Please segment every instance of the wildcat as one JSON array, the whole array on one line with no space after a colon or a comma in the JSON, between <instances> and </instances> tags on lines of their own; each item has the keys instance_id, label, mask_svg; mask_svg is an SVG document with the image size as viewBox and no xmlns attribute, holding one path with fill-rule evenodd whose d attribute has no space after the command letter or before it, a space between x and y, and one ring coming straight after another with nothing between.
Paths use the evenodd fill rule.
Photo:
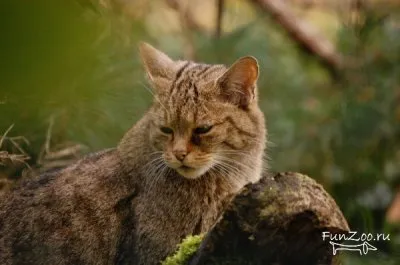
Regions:
<instances>
[{"instance_id":1,"label":"wildcat","mask_svg":"<svg viewBox=\"0 0 400 265\"><path fill-rule=\"evenodd\" d=\"M228 68L223 65L210 65L186 61L173 61L166 54L143 42L140 46L140 54L150 83L154 91L154 102L148 111L123 137L117 148L90 155L67 168L40 176L37 180L27 182L14 189L0 203L0 265L19 264L119 264L156 265L175 250L177 244L187 235L207 232L217 221L224 207L245 184L259 181L262 172L266 133L264 117L258 106L256 84L259 72L256 58L244 56Z\"/></svg>"}]
</instances>

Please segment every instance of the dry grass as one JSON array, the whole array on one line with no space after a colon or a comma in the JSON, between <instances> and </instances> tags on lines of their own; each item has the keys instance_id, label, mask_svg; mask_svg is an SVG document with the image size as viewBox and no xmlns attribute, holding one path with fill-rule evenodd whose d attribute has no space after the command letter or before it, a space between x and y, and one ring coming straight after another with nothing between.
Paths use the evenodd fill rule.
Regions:
<instances>
[{"instance_id":1,"label":"dry grass","mask_svg":"<svg viewBox=\"0 0 400 265\"><path fill-rule=\"evenodd\" d=\"M21 136L9 137L7 136L12 129L14 125L11 125L0 138L0 165L6 166L10 164L17 165L23 164L29 168L29 164L27 162L30 158L29 156L21 146L20 143L21 142L25 143L29 145L29 142L25 137ZM11 145L19 152L17 153L10 153L9 151L3 150L2 151L3 145L7 141L11 143Z\"/></svg>"},{"instance_id":2,"label":"dry grass","mask_svg":"<svg viewBox=\"0 0 400 265\"><path fill-rule=\"evenodd\" d=\"M48 170L65 167L79 159L82 155L86 147L80 144L72 143L69 142L55 145L51 148L51 140L53 132L54 118L52 116L47 130L45 142L42 147L37 160L30 163L30 164L35 166L33 170L28 162L31 158L22 146L30 145L29 141L24 136L8 136L15 125L11 125L0 137L0 194L10 188L16 180L34 176Z\"/></svg>"},{"instance_id":3,"label":"dry grass","mask_svg":"<svg viewBox=\"0 0 400 265\"><path fill-rule=\"evenodd\" d=\"M53 128L55 120L54 115L50 119L49 124L46 135L46 140L42 148L37 161L36 160L36 164L40 165L40 171L44 171L57 168L62 168L67 166L77 161L81 157L83 152L86 148L84 145L73 143L68 142L56 145L51 148L51 140L53 132Z\"/></svg>"},{"instance_id":4,"label":"dry grass","mask_svg":"<svg viewBox=\"0 0 400 265\"><path fill-rule=\"evenodd\" d=\"M31 168L27 162L31 158L21 146L21 142L29 145L29 143L26 138L22 136L8 137L8 135L14 126L12 124L0 137L0 195L10 188L14 182L11 181L7 172L14 172L18 170L22 167ZM11 146L11 149L15 150L15 152L11 152L8 150L4 150L7 148L3 145L8 142Z\"/></svg>"}]
</instances>

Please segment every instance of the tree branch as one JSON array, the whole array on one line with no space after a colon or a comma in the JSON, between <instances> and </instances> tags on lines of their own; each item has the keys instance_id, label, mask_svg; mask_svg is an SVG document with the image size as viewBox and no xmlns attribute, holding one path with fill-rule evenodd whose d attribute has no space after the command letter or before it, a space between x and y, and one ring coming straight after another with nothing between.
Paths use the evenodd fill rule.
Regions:
<instances>
[{"instance_id":1,"label":"tree branch","mask_svg":"<svg viewBox=\"0 0 400 265\"><path fill-rule=\"evenodd\" d=\"M334 45L328 40L318 33L318 31L311 25L305 21L298 18L282 0L252 0L255 4L265 11L272 15L273 18L287 31L289 35L307 51L321 59L321 61L325 64L332 70L336 71L336 69L340 68L342 64L342 56L336 52Z\"/></svg>"},{"instance_id":2,"label":"tree branch","mask_svg":"<svg viewBox=\"0 0 400 265\"><path fill-rule=\"evenodd\" d=\"M216 26L216 30L215 34L216 38L220 38L222 33L222 26L223 14L225 2L224 0L218 0L217 3L217 11Z\"/></svg>"}]
</instances>

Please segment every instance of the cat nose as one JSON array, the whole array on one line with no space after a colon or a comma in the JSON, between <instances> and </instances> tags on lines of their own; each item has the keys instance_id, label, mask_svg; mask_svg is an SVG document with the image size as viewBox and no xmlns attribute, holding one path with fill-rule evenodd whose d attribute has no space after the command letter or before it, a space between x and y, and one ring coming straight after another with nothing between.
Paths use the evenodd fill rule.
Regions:
<instances>
[{"instance_id":1,"label":"cat nose","mask_svg":"<svg viewBox=\"0 0 400 265\"><path fill-rule=\"evenodd\" d=\"M187 151L185 150L176 150L173 152L175 156L179 161L183 161L187 155Z\"/></svg>"}]
</instances>

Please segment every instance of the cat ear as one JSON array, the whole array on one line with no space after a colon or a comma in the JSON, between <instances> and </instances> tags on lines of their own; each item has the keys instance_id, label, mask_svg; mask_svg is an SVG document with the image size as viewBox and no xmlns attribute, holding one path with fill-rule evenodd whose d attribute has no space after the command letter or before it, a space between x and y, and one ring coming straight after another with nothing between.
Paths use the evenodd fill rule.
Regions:
<instances>
[{"instance_id":1,"label":"cat ear","mask_svg":"<svg viewBox=\"0 0 400 265\"><path fill-rule=\"evenodd\" d=\"M240 107L246 109L249 105L256 97L256 84L258 77L259 73L259 69L257 60L254 57L249 56L243 57L238 60L218 79L217 83L219 87L221 95L223 99Z\"/></svg>"},{"instance_id":2,"label":"cat ear","mask_svg":"<svg viewBox=\"0 0 400 265\"><path fill-rule=\"evenodd\" d=\"M139 46L140 54L146 71L149 78L152 83L157 83L157 79L172 79L173 75L174 65L175 67L174 61L165 54L155 48L149 44L142 41Z\"/></svg>"}]
</instances>

